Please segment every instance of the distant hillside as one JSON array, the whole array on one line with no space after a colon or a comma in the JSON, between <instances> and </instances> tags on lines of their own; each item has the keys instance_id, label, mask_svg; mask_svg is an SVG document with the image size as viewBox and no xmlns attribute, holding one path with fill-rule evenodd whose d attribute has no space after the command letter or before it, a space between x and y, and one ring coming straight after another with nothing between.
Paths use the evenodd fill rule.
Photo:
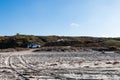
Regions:
<instances>
[{"instance_id":1,"label":"distant hillside","mask_svg":"<svg viewBox=\"0 0 120 80\"><path fill-rule=\"evenodd\" d=\"M90 37L75 37L59 36L38 36L28 35L24 35L16 34L18 35L10 36L1 36L0 39L0 47L1 49L8 48L18 48L16 47L26 48L28 44L33 43L40 44L41 46L48 47L53 46L51 47L58 46L66 46L81 47L115 47L119 48L120 46L120 38L106 38Z\"/></svg>"}]
</instances>

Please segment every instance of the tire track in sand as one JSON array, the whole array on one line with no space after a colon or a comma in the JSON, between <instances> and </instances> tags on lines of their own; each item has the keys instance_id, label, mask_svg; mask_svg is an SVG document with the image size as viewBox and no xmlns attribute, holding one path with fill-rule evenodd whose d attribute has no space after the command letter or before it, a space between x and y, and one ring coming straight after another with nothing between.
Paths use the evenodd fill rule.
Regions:
<instances>
[{"instance_id":1,"label":"tire track in sand","mask_svg":"<svg viewBox=\"0 0 120 80\"><path fill-rule=\"evenodd\" d=\"M16 70L12 65L12 56L10 56L7 58L8 62L6 62L9 67L11 68L12 72L18 80L18 78L19 78L23 80L29 80L29 79Z\"/></svg>"},{"instance_id":2,"label":"tire track in sand","mask_svg":"<svg viewBox=\"0 0 120 80\"><path fill-rule=\"evenodd\" d=\"M22 55L21 56L20 54L19 59L23 65L27 67L27 68L32 70L38 72L45 74L48 76L50 76L54 78L55 79L65 80L69 80L70 79L64 76L62 76L58 74L52 72L48 72L48 69L46 73L46 71L43 72L40 68L39 70L38 68L34 66L34 67L27 63L25 59L24 59ZM70 73L68 70L64 69L66 71ZM39 79L38 78L38 80L39 80Z\"/></svg>"}]
</instances>

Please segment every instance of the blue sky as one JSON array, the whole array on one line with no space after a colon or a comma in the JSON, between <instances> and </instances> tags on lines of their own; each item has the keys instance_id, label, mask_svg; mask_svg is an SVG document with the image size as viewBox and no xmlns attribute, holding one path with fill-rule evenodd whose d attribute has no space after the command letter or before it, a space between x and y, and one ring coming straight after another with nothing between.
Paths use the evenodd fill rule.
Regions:
<instances>
[{"instance_id":1,"label":"blue sky","mask_svg":"<svg viewBox=\"0 0 120 80\"><path fill-rule=\"evenodd\" d=\"M50 35L69 36L88 36L107 37L120 37L120 0L0 0L0 35L13 35L17 33L23 34L38 35Z\"/></svg>"}]
</instances>

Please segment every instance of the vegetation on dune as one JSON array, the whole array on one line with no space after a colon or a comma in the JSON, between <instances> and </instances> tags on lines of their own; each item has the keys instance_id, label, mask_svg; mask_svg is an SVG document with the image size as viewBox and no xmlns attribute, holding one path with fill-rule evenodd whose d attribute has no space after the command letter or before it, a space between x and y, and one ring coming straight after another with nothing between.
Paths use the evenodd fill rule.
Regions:
<instances>
[{"instance_id":1,"label":"vegetation on dune","mask_svg":"<svg viewBox=\"0 0 120 80\"><path fill-rule=\"evenodd\" d=\"M103 41L105 42L103 43L107 46L113 46L120 47L120 40L116 40L112 39L110 40Z\"/></svg>"},{"instance_id":2,"label":"vegetation on dune","mask_svg":"<svg viewBox=\"0 0 120 80\"><path fill-rule=\"evenodd\" d=\"M89 37L74 37L58 36L41 36L25 35L17 34L13 36L1 36L0 39L0 47L1 49L8 48L15 48L19 47L22 48L26 48L28 44L33 43L40 44L41 46L48 47L53 47L60 46L58 47L62 46L60 47L64 46L79 47L106 47L110 49L114 49L114 48L118 50L120 50L120 38L105 38Z\"/></svg>"},{"instance_id":3,"label":"vegetation on dune","mask_svg":"<svg viewBox=\"0 0 120 80\"><path fill-rule=\"evenodd\" d=\"M23 48L28 47L26 46L30 43L34 43L41 44L39 43L43 44L43 41L38 38L39 37L34 36L20 35L14 35L16 36L12 36L0 37L0 48L10 48L23 47Z\"/></svg>"}]
</instances>

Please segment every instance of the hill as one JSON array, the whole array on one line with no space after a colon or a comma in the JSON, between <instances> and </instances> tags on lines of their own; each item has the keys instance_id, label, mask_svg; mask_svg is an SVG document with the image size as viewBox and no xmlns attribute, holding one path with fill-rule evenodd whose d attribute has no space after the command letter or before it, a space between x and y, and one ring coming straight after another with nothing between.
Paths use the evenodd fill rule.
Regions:
<instances>
[{"instance_id":1,"label":"hill","mask_svg":"<svg viewBox=\"0 0 120 80\"><path fill-rule=\"evenodd\" d=\"M60 36L40 36L28 35L24 35L16 34L18 35L10 36L1 36L0 39L0 49L13 48L26 48L28 44L33 43L39 44L43 47L54 47L58 46L56 47L64 46L79 47L85 47L89 48L87 47L92 48L103 47L112 48L110 47L114 48L119 49L120 45L120 38L109 38L93 37L76 37Z\"/></svg>"}]
</instances>

